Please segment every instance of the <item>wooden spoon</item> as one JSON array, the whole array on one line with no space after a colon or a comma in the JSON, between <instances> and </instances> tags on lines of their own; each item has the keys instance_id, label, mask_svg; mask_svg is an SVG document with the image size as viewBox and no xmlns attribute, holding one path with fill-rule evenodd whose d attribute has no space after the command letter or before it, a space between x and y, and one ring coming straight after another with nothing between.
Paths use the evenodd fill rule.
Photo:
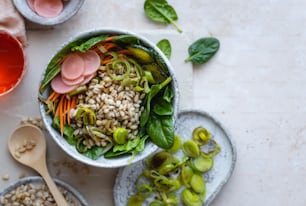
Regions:
<instances>
[{"instance_id":1,"label":"wooden spoon","mask_svg":"<svg viewBox=\"0 0 306 206\"><path fill-rule=\"evenodd\" d=\"M29 124L25 124L15 129L11 135L8 141L8 146L10 153L13 157L16 160L22 164L30 167L37 171L44 179L46 183L58 206L68 206L68 204L64 197L55 184L50 175L47 168L46 161L46 141L43 132L37 127Z\"/></svg>"}]
</instances>

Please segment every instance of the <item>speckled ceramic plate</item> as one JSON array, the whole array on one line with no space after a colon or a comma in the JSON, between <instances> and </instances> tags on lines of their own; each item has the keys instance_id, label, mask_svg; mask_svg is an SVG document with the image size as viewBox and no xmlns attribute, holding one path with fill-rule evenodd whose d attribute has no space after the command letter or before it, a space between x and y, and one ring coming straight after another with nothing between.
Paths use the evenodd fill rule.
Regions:
<instances>
[{"instance_id":1,"label":"speckled ceramic plate","mask_svg":"<svg viewBox=\"0 0 306 206\"><path fill-rule=\"evenodd\" d=\"M13 190L22 185L27 185L31 184L35 187L38 187L44 184L44 182L42 178L38 176L29 176L31 177L26 177L18 180L17 182L13 183L3 190L0 194L0 198L2 198L7 194L8 194ZM75 206L88 206L88 204L81 194L76 190L72 187L66 183L60 180L56 179L54 179L55 182L58 187L64 189L62 190L67 191L67 196L68 196L70 200L72 200ZM1 202L0 205L2 205Z\"/></svg>"},{"instance_id":2,"label":"speckled ceramic plate","mask_svg":"<svg viewBox=\"0 0 306 206\"><path fill-rule=\"evenodd\" d=\"M186 111L181 111L178 116L176 132L182 139L184 141L190 139L192 131L195 127L202 126L209 130L211 132L212 136L221 147L221 152L214 157L214 165L212 169L205 174L206 184L206 199L204 203L205 206L209 205L221 190L225 184L226 184L232 173L236 162L236 153L235 148L227 132L220 123L207 113L201 111L191 110ZM136 179L143 170L145 166L144 161L142 161L119 170L114 187L114 200L116 206L123 206L127 205L128 197L136 192L134 184Z\"/></svg>"}]
</instances>

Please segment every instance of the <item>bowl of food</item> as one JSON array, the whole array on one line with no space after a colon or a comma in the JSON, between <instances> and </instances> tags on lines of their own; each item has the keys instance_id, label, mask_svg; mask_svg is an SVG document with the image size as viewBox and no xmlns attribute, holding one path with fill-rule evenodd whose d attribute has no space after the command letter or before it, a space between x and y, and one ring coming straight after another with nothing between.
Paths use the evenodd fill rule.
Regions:
<instances>
[{"instance_id":1,"label":"bowl of food","mask_svg":"<svg viewBox=\"0 0 306 206\"><path fill-rule=\"evenodd\" d=\"M0 31L0 96L8 93L12 91L21 81L26 69L25 57L23 48L20 42L14 37L10 34L4 31Z\"/></svg>"},{"instance_id":2,"label":"bowl of food","mask_svg":"<svg viewBox=\"0 0 306 206\"><path fill-rule=\"evenodd\" d=\"M85 0L25 0L13 0L13 2L18 11L29 21L42 26L53 26L65 22L76 14L82 6Z\"/></svg>"},{"instance_id":3,"label":"bowl of food","mask_svg":"<svg viewBox=\"0 0 306 206\"><path fill-rule=\"evenodd\" d=\"M121 167L143 159L161 147L166 149L171 147L174 141L174 133L175 121L178 111L178 104L179 94L177 81L172 67L169 61L156 45L140 35L125 30L111 29L101 29L82 33L72 38L61 47L50 60L42 76L39 90L40 110L45 127L57 144L69 155L81 162L94 166L108 168Z\"/></svg>"},{"instance_id":4,"label":"bowl of food","mask_svg":"<svg viewBox=\"0 0 306 206\"><path fill-rule=\"evenodd\" d=\"M55 201L47 186L42 178L37 176L31 176L20 179L16 182L11 184L0 193L0 205L56 205ZM56 178L54 181L65 198L70 206L88 206L87 202L81 194L75 189L71 186L64 182Z\"/></svg>"}]
</instances>

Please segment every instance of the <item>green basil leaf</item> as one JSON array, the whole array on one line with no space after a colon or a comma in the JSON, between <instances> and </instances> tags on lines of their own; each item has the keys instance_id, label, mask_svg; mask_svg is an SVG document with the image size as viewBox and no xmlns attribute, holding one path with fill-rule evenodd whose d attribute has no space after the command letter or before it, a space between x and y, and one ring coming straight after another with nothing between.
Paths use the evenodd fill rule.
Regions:
<instances>
[{"instance_id":1,"label":"green basil leaf","mask_svg":"<svg viewBox=\"0 0 306 206\"><path fill-rule=\"evenodd\" d=\"M176 12L172 6L168 4L169 3L165 0L146 0L144 4L144 9L145 13L150 19L154 21L159 22L166 24L170 24L171 23L179 32L183 32L182 31L174 21L178 19L178 17Z\"/></svg>"},{"instance_id":2,"label":"green basil leaf","mask_svg":"<svg viewBox=\"0 0 306 206\"><path fill-rule=\"evenodd\" d=\"M160 116L150 115L147 126L146 125L146 130L151 139L153 143L160 147L164 149L168 149L171 148L174 142L174 127L173 120L171 116Z\"/></svg>"},{"instance_id":3,"label":"green basil leaf","mask_svg":"<svg viewBox=\"0 0 306 206\"><path fill-rule=\"evenodd\" d=\"M206 62L215 55L215 54L218 50L220 46L220 44L219 40L213 37L210 37L206 38L201 38L196 41L190 45L188 49L189 55L189 57L184 61L188 62L189 61L195 64L202 64Z\"/></svg>"},{"instance_id":4,"label":"green basil leaf","mask_svg":"<svg viewBox=\"0 0 306 206\"><path fill-rule=\"evenodd\" d=\"M157 47L163 52L168 59L170 59L172 50L171 46L170 41L166 39L164 39L160 40L157 44Z\"/></svg>"}]
</instances>

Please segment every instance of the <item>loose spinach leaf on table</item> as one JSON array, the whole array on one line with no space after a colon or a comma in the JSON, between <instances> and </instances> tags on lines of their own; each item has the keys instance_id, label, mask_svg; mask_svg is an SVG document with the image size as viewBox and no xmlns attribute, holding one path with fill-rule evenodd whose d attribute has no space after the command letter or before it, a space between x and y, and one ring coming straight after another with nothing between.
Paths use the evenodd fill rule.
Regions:
<instances>
[{"instance_id":1,"label":"loose spinach leaf on table","mask_svg":"<svg viewBox=\"0 0 306 206\"><path fill-rule=\"evenodd\" d=\"M162 148L167 149L168 149L173 145L174 141L174 129L172 116L159 116L153 115L151 114L147 124L146 126L146 130L151 139L153 143Z\"/></svg>"},{"instance_id":2,"label":"loose spinach leaf on table","mask_svg":"<svg viewBox=\"0 0 306 206\"><path fill-rule=\"evenodd\" d=\"M157 44L157 47L163 52L168 59L170 59L172 51L171 45L169 40L165 39L160 40Z\"/></svg>"},{"instance_id":3,"label":"loose spinach leaf on table","mask_svg":"<svg viewBox=\"0 0 306 206\"><path fill-rule=\"evenodd\" d=\"M178 19L177 13L176 12L172 6L168 4L169 3L165 0L146 0L144 4L144 10L146 15L152 20L158 22L169 24L171 23L179 32L183 32L182 31L174 21Z\"/></svg>"},{"instance_id":4,"label":"loose spinach leaf on table","mask_svg":"<svg viewBox=\"0 0 306 206\"><path fill-rule=\"evenodd\" d=\"M189 57L184 61L188 62L189 61L195 64L202 64L206 62L215 55L215 54L218 50L220 46L220 44L219 40L213 37L209 37L205 38L201 38L196 41L190 45L188 49L189 55Z\"/></svg>"}]
</instances>

